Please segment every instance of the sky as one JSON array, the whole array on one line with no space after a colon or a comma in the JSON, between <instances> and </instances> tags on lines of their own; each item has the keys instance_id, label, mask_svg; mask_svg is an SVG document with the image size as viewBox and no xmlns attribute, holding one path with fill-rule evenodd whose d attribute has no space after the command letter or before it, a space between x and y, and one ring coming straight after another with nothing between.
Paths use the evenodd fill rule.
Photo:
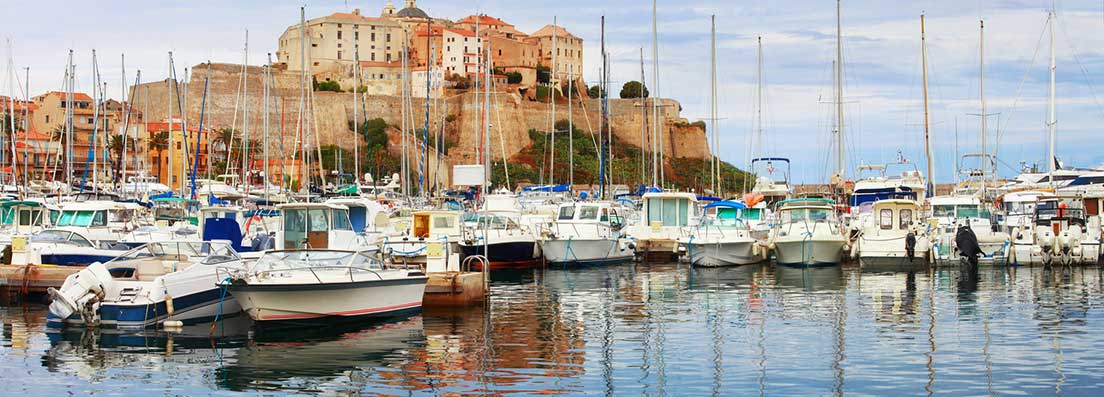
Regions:
<instances>
[{"instance_id":1,"label":"sky","mask_svg":"<svg viewBox=\"0 0 1104 397\"><path fill-rule=\"evenodd\" d=\"M823 183L833 167L834 77L836 10L831 0L744 1L692 0L658 1L658 89L653 80L651 16L653 3L642 0L532 0L524 2L497 0L420 0L417 5L432 16L454 20L480 12L501 18L530 33L558 18L559 24L585 40L585 76L593 85L600 68L600 17L606 15L606 46L611 58L612 93L625 82L639 79L642 47L648 88L654 93L679 100L689 121L710 118L710 16L716 16L718 134L721 158L743 168L751 156L791 157L793 178L798 183ZM926 15L930 124L936 181L953 182L957 154L981 151L979 20L985 20L984 66L988 148L997 151L1001 176L1015 176L1024 162L1046 168L1050 38L1046 19L1051 1L1001 0L880 1L843 0L842 4L844 127L849 175L854 179L857 165L888 163L902 157L925 173L921 63L920 14ZM128 85L140 68L143 81L162 80L168 75L168 53L172 51L177 69L205 62L242 62L247 28L250 64L259 64L276 49L278 36L299 19L299 7L305 5L308 18L359 8L366 15L377 15L387 0L313 0L304 2L199 0L146 2L113 0L90 2L4 0L6 20L0 27L0 39L11 40L10 60L20 74L29 67L30 95L61 89L68 50L74 50L79 88L90 92L93 48L111 96L122 96L123 54ZM1092 167L1104 164L1098 128L1104 116L1104 1L1057 1L1054 46L1056 61L1056 154L1067 166ZM748 150L756 133L757 37L762 37L762 150ZM1 48L0 93L9 94L8 47Z\"/></svg>"}]
</instances>

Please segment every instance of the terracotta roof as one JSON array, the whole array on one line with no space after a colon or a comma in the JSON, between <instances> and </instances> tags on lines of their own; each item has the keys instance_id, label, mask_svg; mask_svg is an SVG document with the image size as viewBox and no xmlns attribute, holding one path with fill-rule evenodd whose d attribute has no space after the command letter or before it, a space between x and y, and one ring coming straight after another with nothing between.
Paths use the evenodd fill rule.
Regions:
<instances>
[{"instance_id":1,"label":"terracotta roof","mask_svg":"<svg viewBox=\"0 0 1104 397\"><path fill-rule=\"evenodd\" d=\"M74 92L73 95L73 100L78 101L93 101L92 97L84 93ZM49 91L41 96L59 96L63 99L67 97L67 93L63 92L55 91Z\"/></svg>"},{"instance_id":2,"label":"terracotta roof","mask_svg":"<svg viewBox=\"0 0 1104 397\"><path fill-rule=\"evenodd\" d=\"M432 36L433 37L439 36L442 34L443 26L431 26L427 34L427 30L425 26L422 26L417 29L415 34L420 37Z\"/></svg>"},{"instance_id":3,"label":"terracotta roof","mask_svg":"<svg viewBox=\"0 0 1104 397\"><path fill-rule=\"evenodd\" d=\"M475 25L478 21L478 24L482 26L486 25L507 26L514 26L510 24L505 22L500 19L493 17L485 15L470 15L456 22L456 24L468 24Z\"/></svg>"},{"instance_id":4,"label":"terracotta roof","mask_svg":"<svg viewBox=\"0 0 1104 397\"><path fill-rule=\"evenodd\" d=\"M35 130L31 130L29 133L20 131L16 133L16 139L18 143L25 139L33 141L51 140L51 137L49 135L41 133Z\"/></svg>"},{"instance_id":5,"label":"terracotta roof","mask_svg":"<svg viewBox=\"0 0 1104 397\"><path fill-rule=\"evenodd\" d=\"M26 102L20 99L14 99L14 106L17 111L22 111L25 107L29 109L30 112L33 112L38 109L38 105L33 102ZM12 105L11 98L6 96L0 96L0 109L6 110Z\"/></svg>"},{"instance_id":6,"label":"terracotta roof","mask_svg":"<svg viewBox=\"0 0 1104 397\"><path fill-rule=\"evenodd\" d=\"M446 28L447 31L464 36L471 37L476 37L476 36L475 32L468 30L464 29L452 28Z\"/></svg>"},{"instance_id":7,"label":"terracotta roof","mask_svg":"<svg viewBox=\"0 0 1104 397\"><path fill-rule=\"evenodd\" d=\"M565 37L578 38L572 34L562 27L558 26L551 25L547 25L542 28L531 35L532 37L536 37L553 36L553 31L557 37Z\"/></svg>"}]
</instances>

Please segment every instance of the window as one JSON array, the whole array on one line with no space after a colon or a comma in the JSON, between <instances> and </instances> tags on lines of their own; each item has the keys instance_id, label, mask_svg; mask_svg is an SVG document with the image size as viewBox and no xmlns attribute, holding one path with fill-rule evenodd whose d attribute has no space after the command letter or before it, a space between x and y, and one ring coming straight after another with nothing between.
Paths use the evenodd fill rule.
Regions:
<instances>
[{"instance_id":1,"label":"window","mask_svg":"<svg viewBox=\"0 0 1104 397\"><path fill-rule=\"evenodd\" d=\"M83 237L75 233L74 233L69 236L68 240L74 244L78 246L87 247L92 247L91 242Z\"/></svg>"},{"instance_id":2,"label":"window","mask_svg":"<svg viewBox=\"0 0 1104 397\"><path fill-rule=\"evenodd\" d=\"M880 229L884 230L888 230L892 229L892 223L893 225L892 216L892 209L883 209L879 211L879 221Z\"/></svg>"},{"instance_id":3,"label":"window","mask_svg":"<svg viewBox=\"0 0 1104 397\"><path fill-rule=\"evenodd\" d=\"M938 205L934 207L933 212L933 216L938 217L955 217L955 207L952 205Z\"/></svg>"},{"instance_id":4,"label":"window","mask_svg":"<svg viewBox=\"0 0 1104 397\"><path fill-rule=\"evenodd\" d=\"M455 221L454 223L455 218L451 216L439 216L433 218L433 227L436 229L441 228L445 228L452 229L455 225Z\"/></svg>"},{"instance_id":5,"label":"window","mask_svg":"<svg viewBox=\"0 0 1104 397\"><path fill-rule=\"evenodd\" d=\"M904 230L908 230L912 223L912 219L913 213L911 209L901 209L899 216L899 229Z\"/></svg>"},{"instance_id":6,"label":"window","mask_svg":"<svg viewBox=\"0 0 1104 397\"><path fill-rule=\"evenodd\" d=\"M389 33L387 33L385 37L385 41L390 42L391 40L391 34Z\"/></svg>"},{"instance_id":7,"label":"window","mask_svg":"<svg viewBox=\"0 0 1104 397\"><path fill-rule=\"evenodd\" d=\"M359 31L354 31L354 40L359 40Z\"/></svg>"},{"instance_id":8,"label":"window","mask_svg":"<svg viewBox=\"0 0 1104 397\"><path fill-rule=\"evenodd\" d=\"M342 59L342 53L343 52L339 51L337 53L337 59L340 60Z\"/></svg>"},{"instance_id":9,"label":"window","mask_svg":"<svg viewBox=\"0 0 1104 397\"><path fill-rule=\"evenodd\" d=\"M558 220L570 220L574 218L575 208L574 206L564 206L560 208L559 213Z\"/></svg>"},{"instance_id":10,"label":"window","mask_svg":"<svg viewBox=\"0 0 1104 397\"><path fill-rule=\"evenodd\" d=\"M337 34L337 39L340 40L343 38L343 33L342 31L338 31ZM340 28L341 26L339 23L338 27Z\"/></svg>"},{"instance_id":11,"label":"window","mask_svg":"<svg viewBox=\"0 0 1104 397\"><path fill-rule=\"evenodd\" d=\"M373 32L371 33L370 34L370 41L375 41L376 39L375 33Z\"/></svg>"},{"instance_id":12,"label":"window","mask_svg":"<svg viewBox=\"0 0 1104 397\"><path fill-rule=\"evenodd\" d=\"M329 228L329 221L327 216L327 212L323 209L310 209L308 211L309 227L308 232L326 232Z\"/></svg>"},{"instance_id":13,"label":"window","mask_svg":"<svg viewBox=\"0 0 1104 397\"><path fill-rule=\"evenodd\" d=\"M581 220L593 220L598 218L599 208L594 206L585 206L581 208L579 218Z\"/></svg>"},{"instance_id":14,"label":"window","mask_svg":"<svg viewBox=\"0 0 1104 397\"><path fill-rule=\"evenodd\" d=\"M333 210L332 214L334 221L334 230L353 230L347 212L342 210Z\"/></svg>"},{"instance_id":15,"label":"window","mask_svg":"<svg viewBox=\"0 0 1104 397\"><path fill-rule=\"evenodd\" d=\"M107 215L106 211L95 211L91 224L91 226L107 226Z\"/></svg>"},{"instance_id":16,"label":"window","mask_svg":"<svg viewBox=\"0 0 1104 397\"><path fill-rule=\"evenodd\" d=\"M609 217L608 210L604 208L601 211L600 221L603 222L607 222L609 221Z\"/></svg>"}]
</instances>

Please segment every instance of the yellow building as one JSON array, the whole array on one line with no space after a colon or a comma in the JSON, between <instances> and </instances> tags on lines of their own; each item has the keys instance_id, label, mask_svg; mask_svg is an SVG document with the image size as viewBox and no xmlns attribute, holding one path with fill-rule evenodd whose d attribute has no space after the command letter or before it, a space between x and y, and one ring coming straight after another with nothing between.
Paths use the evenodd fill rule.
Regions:
<instances>
[{"instance_id":1,"label":"yellow building","mask_svg":"<svg viewBox=\"0 0 1104 397\"><path fill-rule=\"evenodd\" d=\"M576 80L581 80L583 68L583 40L559 26L547 25L534 33L526 40L540 46L540 57L539 62L543 65L549 67L555 74L554 80L562 83L567 81L569 75L573 70Z\"/></svg>"},{"instance_id":2,"label":"yellow building","mask_svg":"<svg viewBox=\"0 0 1104 397\"><path fill-rule=\"evenodd\" d=\"M170 121L146 123L146 129L149 134L147 153L150 166L149 174L157 177L159 182L175 189L187 186L196 156L196 140L197 128L189 126L188 133L184 135L181 120L172 120L170 129ZM199 159L197 173L205 176L208 165L210 130L204 130L199 142ZM167 133L167 139L167 145L159 144L158 136Z\"/></svg>"},{"instance_id":3,"label":"yellow building","mask_svg":"<svg viewBox=\"0 0 1104 397\"><path fill-rule=\"evenodd\" d=\"M403 46L403 27L398 21L390 18L377 18L361 16L359 8L350 13L336 13L323 17L311 19L306 22L307 29L308 53L307 59L313 72L317 73L350 70L359 50L359 60L371 62L390 62L400 59ZM302 59L302 50L300 38L300 24L297 23L288 27L279 39L277 57L278 62L286 64L289 71L301 71Z\"/></svg>"}]
</instances>

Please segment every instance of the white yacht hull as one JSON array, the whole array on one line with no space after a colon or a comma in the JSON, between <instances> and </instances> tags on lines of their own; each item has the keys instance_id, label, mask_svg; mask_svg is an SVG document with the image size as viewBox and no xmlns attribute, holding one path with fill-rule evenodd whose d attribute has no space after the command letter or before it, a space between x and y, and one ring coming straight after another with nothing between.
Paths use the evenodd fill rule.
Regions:
<instances>
[{"instance_id":1,"label":"white yacht hull","mask_svg":"<svg viewBox=\"0 0 1104 397\"><path fill-rule=\"evenodd\" d=\"M232 285L231 290L244 311L254 320L260 322L280 322L309 320L346 319L365 317L387 317L420 310L427 277L418 277L338 283L314 284L286 284Z\"/></svg>"},{"instance_id":2,"label":"white yacht hull","mask_svg":"<svg viewBox=\"0 0 1104 397\"><path fill-rule=\"evenodd\" d=\"M841 263L845 241L842 236L834 236L827 238L802 238L796 235L795 238L780 238L774 242L774 251L777 263L784 265L801 266L818 266L835 265Z\"/></svg>"},{"instance_id":3,"label":"white yacht hull","mask_svg":"<svg viewBox=\"0 0 1104 397\"><path fill-rule=\"evenodd\" d=\"M540 241L540 247L546 260L551 263L561 264L598 264L628 260L632 258L634 253L623 239L596 238L592 239L582 238L569 238L567 239L546 239Z\"/></svg>"},{"instance_id":4,"label":"white yacht hull","mask_svg":"<svg viewBox=\"0 0 1104 397\"><path fill-rule=\"evenodd\" d=\"M905 236L899 236L886 238L882 237L873 238L859 237L858 248L860 263L864 266L873 266L881 268L894 266L909 267L929 264L930 242L926 237L917 237L913 257L909 258L905 248Z\"/></svg>"},{"instance_id":5,"label":"white yacht hull","mask_svg":"<svg viewBox=\"0 0 1104 397\"><path fill-rule=\"evenodd\" d=\"M764 260L756 247L757 241L748 237L746 240L732 241L696 241L685 244L690 263L695 266L708 267L735 266L758 263Z\"/></svg>"}]
</instances>

